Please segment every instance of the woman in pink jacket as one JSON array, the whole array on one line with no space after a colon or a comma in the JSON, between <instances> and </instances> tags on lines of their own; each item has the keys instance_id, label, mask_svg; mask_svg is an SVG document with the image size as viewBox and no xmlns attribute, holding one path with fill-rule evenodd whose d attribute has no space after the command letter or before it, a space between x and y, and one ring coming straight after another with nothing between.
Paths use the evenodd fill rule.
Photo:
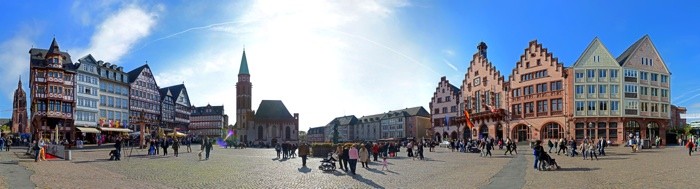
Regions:
<instances>
[{"instance_id":1,"label":"woman in pink jacket","mask_svg":"<svg viewBox=\"0 0 700 189\"><path fill-rule=\"evenodd\" d=\"M352 174L355 175L356 165L359 158L359 153L355 145L352 145L350 149L348 150L350 169Z\"/></svg>"}]
</instances>

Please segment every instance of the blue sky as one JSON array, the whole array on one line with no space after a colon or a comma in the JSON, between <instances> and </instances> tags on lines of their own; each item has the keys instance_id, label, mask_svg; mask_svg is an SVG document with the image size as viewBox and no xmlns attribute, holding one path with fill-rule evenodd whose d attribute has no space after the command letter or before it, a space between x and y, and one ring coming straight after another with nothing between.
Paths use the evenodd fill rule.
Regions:
<instances>
[{"instance_id":1,"label":"blue sky","mask_svg":"<svg viewBox=\"0 0 700 189\"><path fill-rule=\"evenodd\" d=\"M160 2L148 1L62 1L47 3L42 1L6 2L0 6L4 11L0 21L0 60L6 65L0 68L2 94L0 101L0 117L10 117L12 93L16 87L17 77L21 74L27 91L28 51L30 47L47 48L54 35L63 50L69 52L75 60L90 53L97 59L117 64L130 70L148 62L157 76L158 85L164 87L185 82L194 105L225 105L228 114L234 114L236 76L242 52L245 46L253 84L253 103L255 109L262 99L281 99L290 111L300 113L301 129L324 125L335 117L353 114L359 117L414 106L426 107L441 76L446 75L453 84L459 85L479 41L488 43L489 58L504 75L508 75L529 41L536 39L568 67L573 63L594 37L599 37L613 55L617 56L645 34L649 34L672 74L672 99L674 104L687 107L690 113L700 113L700 87L693 75L700 67L700 27L697 23L700 17L700 9L696 2L678 3L623 1L585 1L574 3L567 1L520 1L494 3L489 1L391 1L175 1Z\"/></svg>"}]
</instances>

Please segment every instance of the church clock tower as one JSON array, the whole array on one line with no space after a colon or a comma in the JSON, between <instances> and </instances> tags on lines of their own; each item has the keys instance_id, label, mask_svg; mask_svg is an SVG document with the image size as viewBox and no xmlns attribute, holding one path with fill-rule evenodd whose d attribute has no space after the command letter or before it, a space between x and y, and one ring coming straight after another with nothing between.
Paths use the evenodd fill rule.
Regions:
<instances>
[{"instance_id":1,"label":"church clock tower","mask_svg":"<svg viewBox=\"0 0 700 189\"><path fill-rule=\"evenodd\" d=\"M250 75L247 63L246 53L244 49L243 53L238 76L238 80L236 84L236 127L239 131L246 131L253 120L253 116L251 107L252 95L252 84L250 81ZM247 137L244 133L244 135L239 136L241 141L247 141Z\"/></svg>"}]
</instances>

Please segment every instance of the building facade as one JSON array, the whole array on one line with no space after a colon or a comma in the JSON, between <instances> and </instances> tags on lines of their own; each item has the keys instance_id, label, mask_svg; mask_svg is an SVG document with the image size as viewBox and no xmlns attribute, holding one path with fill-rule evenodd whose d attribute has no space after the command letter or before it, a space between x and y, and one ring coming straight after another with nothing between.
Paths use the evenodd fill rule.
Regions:
<instances>
[{"instance_id":1,"label":"building facade","mask_svg":"<svg viewBox=\"0 0 700 189\"><path fill-rule=\"evenodd\" d=\"M73 124L74 115L75 99L74 89L75 85L75 73L70 55L66 52L61 52L58 45L54 37L49 49L43 49L33 48L29 50L30 58L30 84L31 118L30 123L33 130L34 138L40 137L52 139L66 139L75 140L75 128Z\"/></svg>"},{"instance_id":2,"label":"building facade","mask_svg":"<svg viewBox=\"0 0 700 189\"><path fill-rule=\"evenodd\" d=\"M28 119L26 107L27 107L26 94L22 88L21 75L18 82L18 87L15 91L13 97L13 104L12 119L11 117L12 122L11 129L12 133L31 133L31 131L28 123Z\"/></svg>"},{"instance_id":3,"label":"building facade","mask_svg":"<svg viewBox=\"0 0 700 189\"><path fill-rule=\"evenodd\" d=\"M227 117L224 110L224 106L214 106L208 105L206 106L193 108L191 113L189 129L189 133L199 137L207 137L211 138L224 137L224 128L226 124L225 117Z\"/></svg>"},{"instance_id":4,"label":"building facade","mask_svg":"<svg viewBox=\"0 0 700 189\"><path fill-rule=\"evenodd\" d=\"M279 100L262 100L256 112L251 109L252 99L252 84L250 81L250 73L248 68L247 59L244 51L242 57L238 76L238 80L236 84L236 93L237 105L235 130L241 131L238 140L255 145L274 145L280 142L285 142L298 143L299 119L299 113L290 114L283 102Z\"/></svg>"},{"instance_id":5,"label":"building facade","mask_svg":"<svg viewBox=\"0 0 700 189\"><path fill-rule=\"evenodd\" d=\"M463 136L472 136L472 138L493 138L500 139L504 138L507 125L508 125L506 113L506 91L507 87L504 78L498 70L488 61L487 54L487 45L482 41L477 47L477 52L473 56L462 83L462 95L465 106L465 111L469 112L471 120L475 128L468 128L464 123L463 116L460 122L460 134Z\"/></svg>"},{"instance_id":6,"label":"building facade","mask_svg":"<svg viewBox=\"0 0 700 189\"><path fill-rule=\"evenodd\" d=\"M77 64L77 80L76 93L75 123L77 130L81 135L77 138L81 138L84 140L87 138L94 138L95 134L100 133L97 129L99 117L98 114L99 112L98 105L100 101L99 97L99 85L98 64L92 55L88 55L79 59Z\"/></svg>"},{"instance_id":7,"label":"building facade","mask_svg":"<svg viewBox=\"0 0 700 189\"><path fill-rule=\"evenodd\" d=\"M107 137L107 142L112 141L121 133L133 131L128 129L130 122L130 106L129 102L131 93L129 82L129 74L124 72L123 67L107 62L97 61L97 72L99 75L99 85L100 89L99 94L99 106L98 104L99 114L98 127L101 131L100 136L113 136L111 137Z\"/></svg>"},{"instance_id":8,"label":"building facade","mask_svg":"<svg viewBox=\"0 0 700 189\"><path fill-rule=\"evenodd\" d=\"M313 127L308 130L307 135L307 141L305 142L312 143L319 143L326 142L325 131L326 126L321 126L319 127Z\"/></svg>"},{"instance_id":9,"label":"building facade","mask_svg":"<svg viewBox=\"0 0 700 189\"><path fill-rule=\"evenodd\" d=\"M344 116L335 118L327 124L325 130L329 133L326 133L326 140L331 142L336 141L334 138L337 131L337 142L344 142L356 140L355 139L354 127L359 123L358 119L353 115L349 116Z\"/></svg>"},{"instance_id":10,"label":"building facade","mask_svg":"<svg viewBox=\"0 0 700 189\"><path fill-rule=\"evenodd\" d=\"M190 115L192 111L188 93L184 84L181 84L172 86L166 88L171 94L172 101L174 106L173 109L173 124L168 128L176 128L180 131L187 131L190 121Z\"/></svg>"},{"instance_id":11,"label":"building facade","mask_svg":"<svg viewBox=\"0 0 700 189\"><path fill-rule=\"evenodd\" d=\"M377 114L373 115L363 116L358 119L358 123L355 127L354 132L355 130L355 140L374 141L382 139L382 135L381 120L384 115L382 114Z\"/></svg>"},{"instance_id":12,"label":"building facade","mask_svg":"<svg viewBox=\"0 0 700 189\"><path fill-rule=\"evenodd\" d=\"M568 112L564 104L567 86L565 84L567 74L564 65L550 52L535 40L530 42L513 69L509 77L508 84L509 92L507 101L510 108L510 120L506 120L509 126L508 131L508 137L517 141L528 141L533 139L542 140L564 138L566 135L567 116Z\"/></svg>"},{"instance_id":13,"label":"building facade","mask_svg":"<svg viewBox=\"0 0 700 189\"><path fill-rule=\"evenodd\" d=\"M432 126L429 131L428 135L433 137L433 140L437 141L454 140L460 138L457 133L460 133L460 126L456 119L463 115L463 102L460 89L449 82L444 75L439 82L429 104Z\"/></svg>"},{"instance_id":14,"label":"building facade","mask_svg":"<svg viewBox=\"0 0 700 189\"><path fill-rule=\"evenodd\" d=\"M169 88L160 88L159 91L161 98L160 102L161 108L161 115L160 124L166 128L174 128L175 120L175 104L173 98L173 96Z\"/></svg>"},{"instance_id":15,"label":"building facade","mask_svg":"<svg viewBox=\"0 0 700 189\"><path fill-rule=\"evenodd\" d=\"M683 127L688 124L686 119L682 118L681 114L686 114L687 112L687 108L683 107L679 107L674 105L671 105L671 119L670 124L668 129L671 130L676 130Z\"/></svg>"},{"instance_id":16,"label":"building facade","mask_svg":"<svg viewBox=\"0 0 700 189\"><path fill-rule=\"evenodd\" d=\"M140 129L138 124L142 122L152 131L162 126L160 122L161 114L161 104L160 102L161 98L158 86L148 63L129 72L128 73L128 77L130 89L129 94L129 110L130 122L129 122L134 130Z\"/></svg>"},{"instance_id":17,"label":"building facade","mask_svg":"<svg viewBox=\"0 0 700 189\"><path fill-rule=\"evenodd\" d=\"M626 141L630 136L653 140L658 136L665 136L670 122L670 73L665 63L656 49L648 35L645 35L631 46L621 55L616 59L622 67L624 76L621 87L624 87L623 104L623 133L618 133L619 141L624 137L619 134L624 134Z\"/></svg>"}]
</instances>

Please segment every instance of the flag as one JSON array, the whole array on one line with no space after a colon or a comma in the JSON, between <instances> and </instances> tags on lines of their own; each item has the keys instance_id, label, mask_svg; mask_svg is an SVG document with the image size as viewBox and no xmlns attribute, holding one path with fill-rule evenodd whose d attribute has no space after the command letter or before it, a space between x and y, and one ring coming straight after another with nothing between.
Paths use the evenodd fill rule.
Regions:
<instances>
[{"instance_id":1,"label":"flag","mask_svg":"<svg viewBox=\"0 0 700 189\"><path fill-rule=\"evenodd\" d=\"M109 127L111 128L113 125L113 121L111 120L109 120Z\"/></svg>"},{"instance_id":2,"label":"flag","mask_svg":"<svg viewBox=\"0 0 700 189\"><path fill-rule=\"evenodd\" d=\"M469 114L467 110L464 111L465 116L465 120L467 125L470 129L474 128L474 126L470 119L470 118Z\"/></svg>"},{"instance_id":3,"label":"flag","mask_svg":"<svg viewBox=\"0 0 700 189\"><path fill-rule=\"evenodd\" d=\"M119 128L120 127L120 123L117 119L117 121L114 121L114 124L116 128Z\"/></svg>"},{"instance_id":4,"label":"flag","mask_svg":"<svg viewBox=\"0 0 700 189\"><path fill-rule=\"evenodd\" d=\"M446 114L445 119L445 126L449 126L449 116L450 115Z\"/></svg>"}]
</instances>

